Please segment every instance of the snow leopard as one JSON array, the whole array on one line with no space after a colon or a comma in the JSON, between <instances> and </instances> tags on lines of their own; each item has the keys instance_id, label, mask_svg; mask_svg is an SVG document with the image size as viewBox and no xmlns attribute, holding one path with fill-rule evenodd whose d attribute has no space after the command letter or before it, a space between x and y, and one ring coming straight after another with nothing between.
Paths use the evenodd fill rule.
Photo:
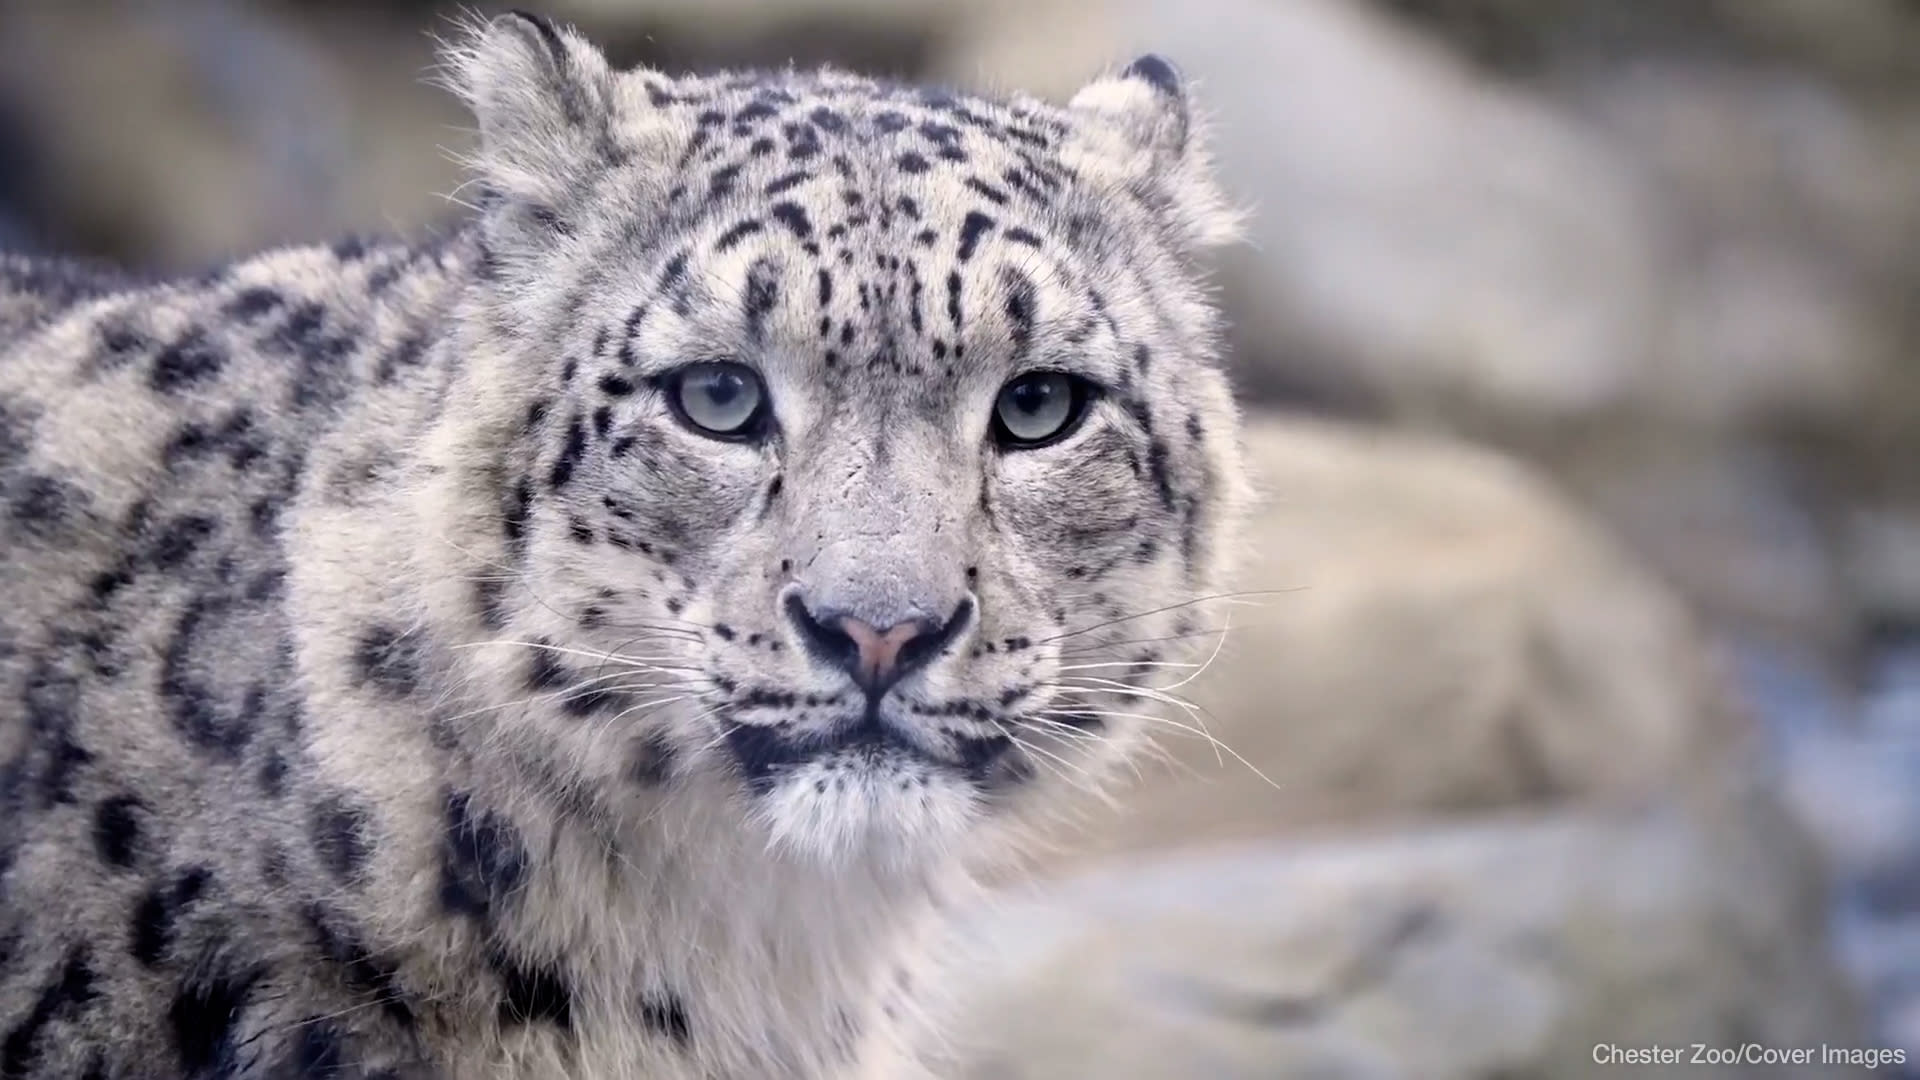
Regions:
<instances>
[{"instance_id":1,"label":"snow leopard","mask_svg":"<svg viewBox=\"0 0 1920 1080\"><path fill-rule=\"evenodd\" d=\"M912 1075L947 917L1032 825L1088 798L1166 714L1160 677L1203 649L1242 500L1237 425L1204 261L1235 230L1182 75L1152 54L1092 79L1065 104L877 80L830 68L688 74L616 68L575 29L520 13L472 21L444 49L445 78L478 119L466 216L416 235L277 249L193 276L148 281L78 262L0 258L0 1078L808 1078Z\"/></svg>"}]
</instances>

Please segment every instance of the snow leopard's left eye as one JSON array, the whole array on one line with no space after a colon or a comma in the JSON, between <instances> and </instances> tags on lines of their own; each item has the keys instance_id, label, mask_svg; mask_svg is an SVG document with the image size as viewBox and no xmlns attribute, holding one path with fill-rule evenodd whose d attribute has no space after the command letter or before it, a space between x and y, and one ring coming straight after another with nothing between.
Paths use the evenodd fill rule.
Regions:
<instances>
[{"instance_id":1,"label":"snow leopard's left eye","mask_svg":"<svg viewBox=\"0 0 1920 1080\"><path fill-rule=\"evenodd\" d=\"M1049 445L1071 433L1084 417L1095 390L1094 385L1082 378L1058 371L1033 371L1019 376L1005 384L996 400L992 427L996 439L1003 449L1031 449Z\"/></svg>"},{"instance_id":2,"label":"snow leopard's left eye","mask_svg":"<svg viewBox=\"0 0 1920 1080\"><path fill-rule=\"evenodd\" d=\"M674 372L667 378L667 398L677 419L701 434L720 439L743 440L757 437L763 429L767 411L767 396L764 385L757 373L744 365L732 362L708 362L689 365Z\"/></svg>"}]
</instances>

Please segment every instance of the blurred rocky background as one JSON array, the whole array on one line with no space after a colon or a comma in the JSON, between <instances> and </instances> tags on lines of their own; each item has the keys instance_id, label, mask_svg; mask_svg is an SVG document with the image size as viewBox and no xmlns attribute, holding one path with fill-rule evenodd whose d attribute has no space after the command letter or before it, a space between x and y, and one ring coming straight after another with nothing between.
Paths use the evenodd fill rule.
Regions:
<instances>
[{"instance_id":1,"label":"blurred rocky background","mask_svg":"<svg viewBox=\"0 0 1920 1080\"><path fill-rule=\"evenodd\" d=\"M1065 95L1099 67L1151 47L1198 77L1229 186L1253 209L1251 242L1220 266L1262 492L1241 602L1212 605L1209 627L1234 626L1207 672L1183 687L1165 749L1116 808L1062 831L1030 877L973 919L953 1043L966 1078L1376 1077L1547 1078L1622 1073L1595 1061L1594 1044L1895 1048L1920 1061L1920 3L1876 0L548 0L626 61L676 68L831 60L869 72ZM186 271L259 246L335 233L402 230L452 218L465 117L423 78L451 4L361 0L0 0L0 246L103 256L142 271ZM1857 1075L1817 1063L1753 1074Z\"/></svg>"}]
</instances>

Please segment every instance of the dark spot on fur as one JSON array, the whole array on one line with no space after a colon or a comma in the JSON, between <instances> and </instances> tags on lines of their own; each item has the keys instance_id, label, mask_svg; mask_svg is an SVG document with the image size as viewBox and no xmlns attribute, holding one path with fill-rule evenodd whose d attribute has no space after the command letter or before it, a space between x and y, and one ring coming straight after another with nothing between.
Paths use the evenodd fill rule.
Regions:
<instances>
[{"instance_id":1,"label":"dark spot on fur","mask_svg":"<svg viewBox=\"0 0 1920 1080\"><path fill-rule=\"evenodd\" d=\"M691 1043L690 1021L684 1004L676 995L647 996L641 1003L641 1020L644 1027L650 1031L668 1038L680 1049L686 1049Z\"/></svg>"},{"instance_id":2,"label":"dark spot on fur","mask_svg":"<svg viewBox=\"0 0 1920 1080\"><path fill-rule=\"evenodd\" d=\"M689 253L682 251L670 258L663 269L657 290L660 294L673 298L673 306L677 313L685 314L688 309L685 293Z\"/></svg>"},{"instance_id":3,"label":"dark spot on fur","mask_svg":"<svg viewBox=\"0 0 1920 1080\"><path fill-rule=\"evenodd\" d=\"M506 611L504 605L505 582L492 578L483 578L473 583L476 613L483 626L492 630L503 629L506 623Z\"/></svg>"},{"instance_id":4,"label":"dark spot on fur","mask_svg":"<svg viewBox=\"0 0 1920 1080\"><path fill-rule=\"evenodd\" d=\"M731 193L743 166L734 162L715 171L710 178L708 198L715 200L720 199Z\"/></svg>"},{"instance_id":5,"label":"dark spot on fur","mask_svg":"<svg viewBox=\"0 0 1920 1080\"><path fill-rule=\"evenodd\" d=\"M503 516L503 529L510 553L517 559L524 553L526 531L531 515L532 489L530 481L524 475L515 484L508 497L506 510Z\"/></svg>"},{"instance_id":6,"label":"dark spot on fur","mask_svg":"<svg viewBox=\"0 0 1920 1080\"><path fill-rule=\"evenodd\" d=\"M355 345L348 332L328 332L326 307L316 302L296 307L268 342L271 346L298 358L300 362L292 383L292 404L298 409L330 406L343 399L348 390L345 381L347 359Z\"/></svg>"},{"instance_id":7,"label":"dark spot on fur","mask_svg":"<svg viewBox=\"0 0 1920 1080\"><path fill-rule=\"evenodd\" d=\"M223 310L228 317L244 322L253 322L285 305L285 297L275 289L264 287L253 287L244 290L228 303Z\"/></svg>"},{"instance_id":8,"label":"dark spot on fur","mask_svg":"<svg viewBox=\"0 0 1920 1080\"><path fill-rule=\"evenodd\" d=\"M1009 197L1007 193L996 188L975 177L969 177L965 182L965 186L986 198L995 205L1003 205L1007 203Z\"/></svg>"},{"instance_id":9,"label":"dark spot on fur","mask_svg":"<svg viewBox=\"0 0 1920 1080\"><path fill-rule=\"evenodd\" d=\"M946 280L947 295L947 311L954 327L959 330L962 325L961 295L963 284L960 274L956 271L951 271Z\"/></svg>"},{"instance_id":10,"label":"dark spot on fur","mask_svg":"<svg viewBox=\"0 0 1920 1080\"><path fill-rule=\"evenodd\" d=\"M1024 275L1009 270L1005 275L1005 281L1008 291L1005 303L1005 312L1008 320L1014 355L1024 356L1030 347L1034 327L1037 290L1033 282Z\"/></svg>"},{"instance_id":11,"label":"dark spot on fur","mask_svg":"<svg viewBox=\"0 0 1920 1080\"><path fill-rule=\"evenodd\" d=\"M791 232L798 239L807 241L813 234L813 227L810 217L803 208L792 202L780 202L771 207L769 211L773 218Z\"/></svg>"},{"instance_id":12,"label":"dark spot on fur","mask_svg":"<svg viewBox=\"0 0 1920 1080\"><path fill-rule=\"evenodd\" d=\"M747 237L763 231L765 227L763 223L756 219L744 219L727 230L715 241L714 250L718 253L724 253L734 248Z\"/></svg>"},{"instance_id":13,"label":"dark spot on fur","mask_svg":"<svg viewBox=\"0 0 1920 1080\"><path fill-rule=\"evenodd\" d=\"M363 631L356 646L354 664L358 685L371 685L390 696L403 697L415 692L421 675L421 661L419 641L416 635L404 633L386 625L373 625Z\"/></svg>"},{"instance_id":14,"label":"dark spot on fur","mask_svg":"<svg viewBox=\"0 0 1920 1080\"><path fill-rule=\"evenodd\" d=\"M530 651L529 667L526 684L533 690L543 690L564 686L571 682L572 676L557 658L556 651L543 639L537 639Z\"/></svg>"},{"instance_id":15,"label":"dark spot on fur","mask_svg":"<svg viewBox=\"0 0 1920 1080\"><path fill-rule=\"evenodd\" d=\"M216 376L226 364L226 353L210 342L204 329L194 328L166 348L155 358L150 376L150 385L156 392L171 393Z\"/></svg>"},{"instance_id":16,"label":"dark spot on fur","mask_svg":"<svg viewBox=\"0 0 1920 1080\"><path fill-rule=\"evenodd\" d=\"M89 946L77 944L68 948L58 977L43 987L29 1010L0 1042L0 1075L10 1079L39 1075L36 1067L42 1059L41 1035L46 1027L57 1020L74 1018L98 996Z\"/></svg>"},{"instance_id":17,"label":"dark spot on fur","mask_svg":"<svg viewBox=\"0 0 1920 1080\"><path fill-rule=\"evenodd\" d=\"M502 978L503 994L499 1009L499 1021L503 1024L524 1024L539 1021L551 1023L563 1030L571 1029L571 992L558 970L538 965L529 966L518 963L511 957L496 949L489 955L489 963Z\"/></svg>"},{"instance_id":18,"label":"dark spot on fur","mask_svg":"<svg viewBox=\"0 0 1920 1080\"><path fill-rule=\"evenodd\" d=\"M349 805L340 796L329 796L319 800L312 806L309 821L309 837L322 864L338 881L347 882L356 878L364 868L370 853L368 833L369 822L364 811Z\"/></svg>"},{"instance_id":19,"label":"dark spot on fur","mask_svg":"<svg viewBox=\"0 0 1920 1080\"><path fill-rule=\"evenodd\" d=\"M155 567L163 571L175 569L187 560L201 544L218 529L218 522L211 518L197 515L183 515L172 520L153 543L148 554Z\"/></svg>"},{"instance_id":20,"label":"dark spot on fur","mask_svg":"<svg viewBox=\"0 0 1920 1080\"><path fill-rule=\"evenodd\" d=\"M197 972L183 981L168 1011L169 1026L184 1074L190 1076L239 1073L233 1037L233 1029L261 972L256 969L246 973Z\"/></svg>"},{"instance_id":21,"label":"dark spot on fur","mask_svg":"<svg viewBox=\"0 0 1920 1080\"><path fill-rule=\"evenodd\" d=\"M1002 235L1010 242L1019 244L1038 249L1043 245L1039 236L1024 228L1016 226L1006 230Z\"/></svg>"},{"instance_id":22,"label":"dark spot on fur","mask_svg":"<svg viewBox=\"0 0 1920 1080\"><path fill-rule=\"evenodd\" d=\"M258 783L263 794L274 800L283 796L285 791L285 780L288 767L284 757L277 749L269 752L258 773Z\"/></svg>"},{"instance_id":23,"label":"dark spot on fur","mask_svg":"<svg viewBox=\"0 0 1920 1080\"><path fill-rule=\"evenodd\" d=\"M750 337L756 341L763 340L765 320L778 303L779 293L772 264L766 260L759 260L748 270L743 299L743 315Z\"/></svg>"},{"instance_id":24,"label":"dark spot on fur","mask_svg":"<svg viewBox=\"0 0 1920 1080\"><path fill-rule=\"evenodd\" d=\"M978 211L969 211L961 226L958 258L963 261L969 260L973 255L982 236L995 225L995 219Z\"/></svg>"},{"instance_id":25,"label":"dark spot on fur","mask_svg":"<svg viewBox=\"0 0 1920 1080\"><path fill-rule=\"evenodd\" d=\"M1148 454L1148 465L1160 499L1164 507L1169 510L1174 509L1176 498L1173 488L1169 465L1169 451L1167 446L1161 439L1155 438L1150 442Z\"/></svg>"},{"instance_id":26,"label":"dark spot on fur","mask_svg":"<svg viewBox=\"0 0 1920 1080\"><path fill-rule=\"evenodd\" d=\"M146 335L134 327L116 321L104 324L100 327L101 345L106 355L103 366L112 369L118 369L133 361L137 355L153 347L153 341Z\"/></svg>"},{"instance_id":27,"label":"dark spot on fur","mask_svg":"<svg viewBox=\"0 0 1920 1080\"><path fill-rule=\"evenodd\" d=\"M790 123L783 126L783 134L788 142L788 156L790 160L798 161L807 160L820 154L821 145L817 131L812 126Z\"/></svg>"},{"instance_id":28,"label":"dark spot on fur","mask_svg":"<svg viewBox=\"0 0 1920 1080\"><path fill-rule=\"evenodd\" d=\"M415 334L404 338L396 345L381 356L375 372L375 381L382 385L391 383L402 370L420 366L424 361L427 342L423 336Z\"/></svg>"},{"instance_id":29,"label":"dark spot on fur","mask_svg":"<svg viewBox=\"0 0 1920 1080\"><path fill-rule=\"evenodd\" d=\"M95 807L93 835L96 851L105 862L114 867L124 869L133 865L139 853L141 840L140 813L144 808L140 800L130 795L119 795L104 800Z\"/></svg>"},{"instance_id":30,"label":"dark spot on fur","mask_svg":"<svg viewBox=\"0 0 1920 1080\"><path fill-rule=\"evenodd\" d=\"M565 440L560 454L555 461L549 476L549 486L556 491L565 487L572 477L575 469L584 454L586 439L584 425L577 414L570 419Z\"/></svg>"},{"instance_id":31,"label":"dark spot on fur","mask_svg":"<svg viewBox=\"0 0 1920 1080\"><path fill-rule=\"evenodd\" d=\"M483 919L520 884L525 872L526 859L519 835L512 825L500 816L474 806L470 795L449 791L444 802L445 824L440 891L441 904L450 912Z\"/></svg>"},{"instance_id":32,"label":"dark spot on fur","mask_svg":"<svg viewBox=\"0 0 1920 1080\"><path fill-rule=\"evenodd\" d=\"M51 476L30 476L20 482L10 501L10 512L13 520L23 526L27 532L45 538L56 534L60 525L86 501L84 493Z\"/></svg>"},{"instance_id":33,"label":"dark spot on fur","mask_svg":"<svg viewBox=\"0 0 1920 1080\"><path fill-rule=\"evenodd\" d=\"M803 183L813 175L809 171L802 170L787 174L768 183L764 189L764 194L768 196L776 196L792 189Z\"/></svg>"},{"instance_id":34,"label":"dark spot on fur","mask_svg":"<svg viewBox=\"0 0 1920 1080\"><path fill-rule=\"evenodd\" d=\"M350 1062L346 1051L343 1032L332 1022L323 1018L308 1018L299 1024L296 1036L288 1050L281 1074L292 1080L337 1080L344 1077L363 1077L367 1080L374 1080L368 1074L350 1072Z\"/></svg>"},{"instance_id":35,"label":"dark spot on fur","mask_svg":"<svg viewBox=\"0 0 1920 1080\"><path fill-rule=\"evenodd\" d=\"M910 175L925 174L931 167L926 158L917 152L909 151L900 155L896 161L897 167L903 172Z\"/></svg>"},{"instance_id":36,"label":"dark spot on fur","mask_svg":"<svg viewBox=\"0 0 1920 1080\"><path fill-rule=\"evenodd\" d=\"M376 1005L390 1018L404 1028L412 1028L417 1020L398 981L398 965L390 959L377 955L347 929L338 917L333 915L317 904L308 904L303 911L321 956L335 966L347 987L368 1005Z\"/></svg>"},{"instance_id":37,"label":"dark spot on fur","mask_svg":"<svg viewBox=\"0 0 1920 1080\"><path fill-rule=\"evenodd\" d=\"M657 787L671 780L676 755L674 749L662 733L656 732L635 740L631 747L626 773L628 779L640 787Z\"/></svg>"},{"instance_id":38,"label":"dark spot on fur","mask_svg":"<svg viewBox=\"0 0 1920 1080\"><path fill-rule=\"evenodd\" d=\"M181 616L163 654L159 690L177 729L193 744L235 759L251 737L259 708L264 704L264 691L250 693L239 709L223 708L215 692L197 677L200 642L203 634L217 633L231 603L202 597L191 601Z\"/></svg>"},{"instance_id":39,"label":"dark spot on fur","mask_svg":"<svg viewBox=\"0 0 1920 1080\"><path fill-rule=\"evenodd\" d=\"M156 885L145 894L136 906L130 927L130 952L139 963L150 968L157 966L171 948L176 923L181 912L201 896L212 879L211 871L204 867L193 867L184 872L170 885Z\"/></svg>"}]
</instances>

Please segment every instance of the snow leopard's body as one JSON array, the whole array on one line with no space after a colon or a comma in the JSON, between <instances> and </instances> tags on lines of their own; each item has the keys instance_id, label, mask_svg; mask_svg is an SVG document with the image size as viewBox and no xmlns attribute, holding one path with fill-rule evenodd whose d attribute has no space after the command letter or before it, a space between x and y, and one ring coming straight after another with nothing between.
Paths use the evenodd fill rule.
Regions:
<instances>
[{"instance_id":1,"label":"snow leopard's body","mask_svg":"<svg viewBox=\"0 0 1920 1080\"><path fill-rule=\"evenodd\" d=\"M1068 108L929 93L826 72L672 79L614 72L577 37L518 15L475 29L450 66L481 121L481 216L427 243L357 243L274 252L187 282L140 285L65 264L0 261L0 1077L816 1077L901 1074L891 1054L940 907L1021 822L1120 758L1152 705L1128 687L1208 638L1191 602L1212 590L1238 490L1235 420L1190 256L1225 233L1172 71L1152 58L1092 85ZM877 700L800 640L791 603L886 625L943 619L939 649ZM678 365L725 359L759 371L771 404L763 438L713 439L675 418L667 380ZM989 436L999 388L1029 369L1072 371L1100 389L1077 428L1047 446L1006 449Z\"/></svg>"}]
</instances>

